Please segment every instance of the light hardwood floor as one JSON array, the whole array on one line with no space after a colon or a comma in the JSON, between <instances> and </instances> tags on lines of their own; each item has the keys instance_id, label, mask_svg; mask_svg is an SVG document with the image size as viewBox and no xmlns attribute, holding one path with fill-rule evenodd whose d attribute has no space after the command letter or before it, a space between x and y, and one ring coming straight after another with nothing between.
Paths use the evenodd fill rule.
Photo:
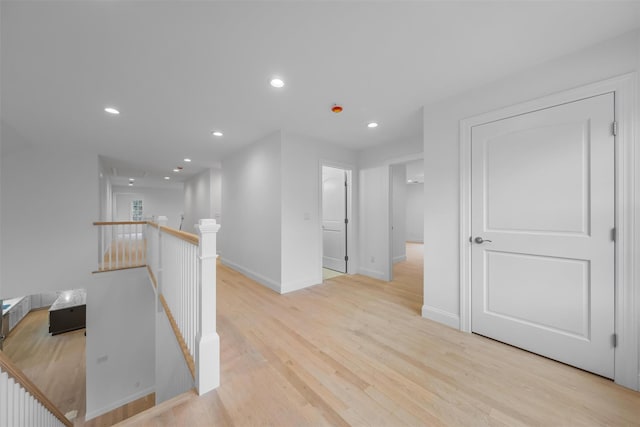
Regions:
<instances>
[{"instance_id":1,"label":"light hardwood floor","mask_svg":"<svg viewBox=\"0 0 640 427\"><path fill-rule=\"evenodd\" d=\"M151 394L114 410L85 423L86 384L85 343L84 329L52 336L48 332L48 310L44 309L30 312L16 327L5 342L4 352L51 401L65 414L77 410L77 416L73 421L75 427L93 427L110 426L124 419L141 412L153 406L155 402L155 395Z\"/></svg>"},{"instance_id":2,"label":"light hardwood floor","mask_svg":"<svg viewBox=\"0 0 640 427\"><path fill-rule=\"evenodd\" d=\"M640 394L618 386L608 380L482 337L463 333L419 317L422 301L421 260L410 256L409 261L395 265L395 281L388 283L360 276L342 276L294 293L279 295L224 266L218 267L218 329L221 341L221 387L199 398L192 392L180 396L173 401L124 421L121 426L314 426L318 425L355 426L523 426L625 426L640 425Z\"/></svg>"}]
</instances>

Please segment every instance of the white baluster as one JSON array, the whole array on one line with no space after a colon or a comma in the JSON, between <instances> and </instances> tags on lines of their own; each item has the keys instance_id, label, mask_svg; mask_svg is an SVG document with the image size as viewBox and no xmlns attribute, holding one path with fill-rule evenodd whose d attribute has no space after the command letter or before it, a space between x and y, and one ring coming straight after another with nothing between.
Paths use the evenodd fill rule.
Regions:
<instances>
[{"instance_id":1,"label":"white baluster","mask_svg":"<svg viewBox=\"0 0 640 427\"><path fill-rule=\"evenodd\" d=\"M3 371L0 375L0 426L4 426L9 425L8 419L9 388L8 390L9 382L8 374Z\"/></svg>"},{"instance_id":2,"label":"white baluster","mask_svg":"<svg viewBox=\"0 0 640 427\"><path fill-rule=\"evenodd\" d=\"M111 258L113 254L113 226L109 225L107 229L109 236L109 247L108 245L107 249L109 252L109 268L111 268L112 264Z\"/></svg>"}]
</instances>

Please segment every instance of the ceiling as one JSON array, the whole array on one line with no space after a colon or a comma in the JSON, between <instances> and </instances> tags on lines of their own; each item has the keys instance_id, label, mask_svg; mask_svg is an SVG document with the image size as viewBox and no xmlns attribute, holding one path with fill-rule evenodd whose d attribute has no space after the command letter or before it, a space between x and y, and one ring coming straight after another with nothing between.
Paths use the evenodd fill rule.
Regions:
<instances>
[{"instance_id":1,"label":"ceiling","mask_svg":"<svg viewBox=\"0 0 640 427\"><path fill-rule=\"evenodd\" d=\"M280 128L359 151L377 145L422 138L420 107L640 27L640 2L552 2L426 2L228 1L7 1L0 2L1 106L3 151L38 144L72 150L90 150L106 157L111 167L130 168L144 174L146 181L160 183L166 174L177 182L206 167L216 166L224 156ZM285 79L285 88L273 89L268 82L275 74ZM341 103L345 110L338 115L329 111L333 103ZM107 106L117 107L121 114L113 117L102 110ZM185 168L179 175L170 172L177 164ZM223 130L224 137L212 137L211 130ZM366 126L371 120L380 123L374 130ZM182 160L187 156L194 161L186 165Z\"/></svg>"}]
</instances>

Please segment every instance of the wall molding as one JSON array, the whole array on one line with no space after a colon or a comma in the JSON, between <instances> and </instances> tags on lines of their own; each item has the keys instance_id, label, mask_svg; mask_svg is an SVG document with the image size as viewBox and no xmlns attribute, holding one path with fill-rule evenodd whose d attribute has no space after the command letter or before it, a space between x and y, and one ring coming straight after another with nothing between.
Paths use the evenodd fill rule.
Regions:
<instances>
[{"instance_id":1,"label":"wall molding","mask_svg":"<svg viewBox=\"0 0 640 427\"><path fill-rule=\"evenodd\" d=\"M320 284L322 284L323 280L321 276L319 279L316 277L310 278L288 282L281 285L281 289L280 293L283 294L296 291L313 286Z\"/></svg>"},{"instance_id":2,"label":"wall molding","mask_svg":"<svg viewBox=\"0 0 640 427\"><path fill-rule=\"evenodd\" d=\"M110 404L99 409L87 412L85 416L85 420L88 421L99 416L103 415L108 412L112 411L133 401L141 398L155 392L155 387L150 387L139 391L124 398L118 400Z\"/></svg>"},{"instance_id":3,"label":"wall molding","mask_svg":"<svg viewBox=\"0 0 640 427\"><path fill-rule=\"evenodd\" d=\"M460 329L460 317L456 314L445 311L425 304L422 307L422 317L429 319L442 324L446 325L455 329Z\"/></svg>"},{"instance_id":4,"label":"wall molding","mask_svg":"<svg viewBox=\"0 0 640 427\"><path fill-rule=\"evenodd\" d=\"M377 279L382 280L386 280L385 278L385 274L382 272L365 268L361 267L360 266L359 273L360 274L364 275Z\"/></svg>"},{"instance_id":5,"label":"wall molding","mask_svg":"<svg viewBox=\"0 0 640 427\"><path fill-rule=\"evenodd\" d=\"M221 258L221 262L224 264L237 271L268 288L278 293L282 293L281 290L281 284L271 279L264 276L233 262L226 258Z\"/></svg>"},{"instance_id":6,"label":"wall molding","mask_svg":"<svg viewBox=\"0 0 640 427\"><path fill-rule=\"evenodd\" d=\"M407 256L405 255L401 255L393 258L393 262L394 264L400 262L406 261L407 260Z\"/></svg>"}]
</instances>

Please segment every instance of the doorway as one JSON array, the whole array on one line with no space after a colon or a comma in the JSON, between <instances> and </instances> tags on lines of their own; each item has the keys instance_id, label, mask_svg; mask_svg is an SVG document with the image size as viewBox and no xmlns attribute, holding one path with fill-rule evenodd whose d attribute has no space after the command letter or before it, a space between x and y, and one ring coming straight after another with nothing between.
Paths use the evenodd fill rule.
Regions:
<instances>
[{"instance_id":1,"label":"doorway","mask_svg":"<svg viewBox=\"0 0 640 427\"><path fill-rule=\"evenodd\" d=\"M421 282L423 277L422 267L424 252L424 159L416 159L399 163L391 164L390 169L390 194L389 198L390 208L390 257L389 261L390 269L390 280L395 280L399 270L409 270L414 278ZM422 295L423 287L419 286L415 291ZM407 261L414 266L408 269L404 268Z\"/></svg>"},{"instance_id":2,"label":"doorway","mask_svg":"<svg viewBox=\"0 0 640 427\"><path fill-rule=\"evenodd\" d=\"M321 202L322 222L322 257L323 277L328 278L349 272L349 236L351 212L351 170L334 166L322 165L322 198Z\"/></svg>"}]
</instances>

